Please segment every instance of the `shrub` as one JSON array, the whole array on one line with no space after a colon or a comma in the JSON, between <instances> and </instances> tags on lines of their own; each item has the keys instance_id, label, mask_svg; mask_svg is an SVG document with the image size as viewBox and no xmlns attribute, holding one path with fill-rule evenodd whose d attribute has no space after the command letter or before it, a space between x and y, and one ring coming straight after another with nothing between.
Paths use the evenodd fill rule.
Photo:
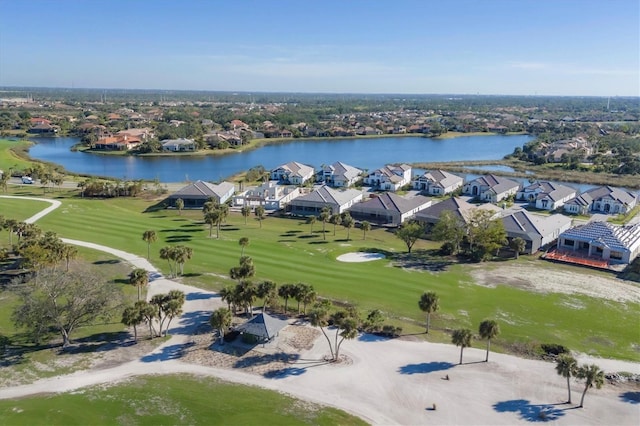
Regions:
<instances>
[{"instance_id":1,"label":"shrub","mask_svg":"<svg viewBox=\"0 0 640 426\"><path fill-rule=\"evenodd\" d=\"M548 344L541 344L540 346L545 355L553 355L557 356L561 354L568 353L571 351L566 347L560 344L550 343Z\"/></svg>"}]
</instances>

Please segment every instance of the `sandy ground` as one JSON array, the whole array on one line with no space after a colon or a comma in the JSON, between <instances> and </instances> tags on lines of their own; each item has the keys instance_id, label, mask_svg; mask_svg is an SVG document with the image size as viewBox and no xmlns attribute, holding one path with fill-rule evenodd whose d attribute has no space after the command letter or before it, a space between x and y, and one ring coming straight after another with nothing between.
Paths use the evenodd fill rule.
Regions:
<instances>
[{"instance_id":1,"label":"sandy ground","mask_svg":"<svg viewBox=\"0 0 640 426\"><path fill-rule=\"evenodd\" d=\"M521 424L541 421L540 412L544 412L547 420L560 425L640 425L640 386L607 385L601 390L590 390L586 397L584 409L573 409L580 398L581 383L572 382L574 405L563 404L567 397L566 380L555 373L553 363L500 354L491 354L489 363L484 363L484 350L468 348L464 351L464 364L458 365L460 349L451 345L380 338L370 335L361 335L343 345L344 362L332 364L322 362L328 351L326 340L318 331L304 324L293 324L283 330L281 343L256 347L234 354L212 344L213 338L206 328L206 322L212 310L222 305L218 295L166 279L144 259L118 250L79 241L65 240L70 243L96 248L120 256L136 267L148 268L153 278L148 295L179 288L186 293L184 314L170 329L171 338L153 351L133 361L109 368L92 369L41 380L31 384L0 388L0 398L6 399L50 392L68 392L85 386L117 382L136 375L169 373L205 375L279 391L307 400L337 407L360 417L373 424ZM608 372L625 371L640 374L640 364L613 360L595 360L580 357L580 362L596 362ZM525 275L520 268L517 276Z\"/></svg>"},{"instance_id":2,"label":"sandy ground","mask_svg":"<svg viewBox=\"0 0 640 426\"><path fill-rule=\"evenodd\" d=\"M380 253L353 252L351 253L347 253L339 256L335 259L342 262L348 262L352 263L373 261L375 260L382 259L386 256Z\"/></svg>"}]
</instances>

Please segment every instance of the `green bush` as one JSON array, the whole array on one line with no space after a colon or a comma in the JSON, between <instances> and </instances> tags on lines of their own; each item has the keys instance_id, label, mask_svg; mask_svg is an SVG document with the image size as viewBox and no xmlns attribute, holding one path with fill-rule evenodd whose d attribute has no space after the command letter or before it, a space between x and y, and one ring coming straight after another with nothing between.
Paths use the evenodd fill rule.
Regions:
<instances>
[{"instance_id":1,"label":"green bush","mask_svg":"<svg viewBox=\"0 0 640 426\"><path fill-rule=\"evenodd\" d=\"M570 353L570 350L566 347L560 344L550 343L552 344L541 344L540 346L545 355L558 355L566 353Z\"/></svg>"}]
</instances>

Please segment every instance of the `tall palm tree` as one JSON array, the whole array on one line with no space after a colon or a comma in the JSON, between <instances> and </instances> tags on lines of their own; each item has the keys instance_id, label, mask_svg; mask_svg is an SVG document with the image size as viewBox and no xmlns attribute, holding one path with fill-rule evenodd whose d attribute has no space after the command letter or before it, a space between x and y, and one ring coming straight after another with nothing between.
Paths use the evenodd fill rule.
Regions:
<instances>
[{"instance_id":1,"label":"tall palm tree","mask_svg":"<svg viewBox=\"0 0 640 426\"><path fill-rule=\"evenodd\" d=\"M313 232L313 227L317 220L317 217L312 215L312 216L307 217L306 222L308 224L310 224L310 233L312 236Z\"/></svg>"},{"instance_id":2,"label":"tall palm tree","mask_svg":"<svg viewBox=\"0 0 640 426\"><path fill-rule=\"evenodd\" d=\"M363 231L363 240L366 240L366 233L371 230L371 223L367 221L363 221L361 224L361 227Z\"/></svg>"},{"instance_id":3,"label":"tall palm tree","mask_svg":"<svg viewBox=\"0 0 640 426\"><path fill-rule=\"evenodd\" d=\"M586 393L589 388L595 387L599 389L603 386L605 377L603 372L595 363L590 365L583 365L578 368L576 376L577 378L585 380L585 387L582 394L580 403L579 407L582 408L583 406L584 398Z\"/></svg>"},{"instance_id":4,"label":"tall palm tree","mask_svg":"<svg viewBox=\"0 0 640 426\"><path fill-rule=\"evenodd\" d=\"M350 230L355 224L355 222L353 218L347 213L346 213L342 220L342 224L347 230L347 241L351 240L350 239Z\"/></svg>"},{"instance_id":5,"label":"tall palm tree","mask_svg":"<svg viewBox=\"0 0 640 426\"><path fill-rule=\"evenodd\" d=\"M148 248L147 258L149 261L150 255L150 245L157 240L157 236L156 231L152 230L145 230L142 237L143 241L147 242Z\"/></svg>"},{"instance_id":6,"label":"tall palm tree","mask_svg":"<svg viewBox=\"0 0 640 426\"><path fill-rule=\"evenodd\" d=\"M434 292L424 292L420 299L418 303L419 307L422 311L427 313L426 322L426 333L429 334L430 324L430 317L431 313L436 312L439 308L439 296Z\"/></svg>"},{"instance_id":7,"label":"tall palm tree","mask_svg":"<svg viewBox=\"0 0 640 426\"><path fill-rule=\"evenodd\" d=\"M292 284L282 284L278 289L278 295L282 298L284 299L284 310L285 314L287 313L287 309L288 299L293 296L294 292L294 285Z\"/></svg>"},{"instance_id":8,"label":"tall palm tree","mask_svg":"<svg viewBox=\"0 0 640 426\"><path fill-rule=\"evenodd\" d=\"M210 324L214 329L218 330L219 335L220 339L220 344L223 344L224 340L224 331L231 325L232 319L232 314L230 310L226 308L220 308L213 312L210 318Z\"/></svg>"},{"instance_id":9,"label":"tall palm tree","mask_svg":"<svg viewBox=\"0 0 640 426\"><path fill-rule=\"evenodd\" d=\"M128 327L133 327L134 331L134 341L137 342L137 326L141 324L144 320L144 316L138 306L134 305L135 306L129 306L125 308L122 314L121 323Z\"/></svg>"},{"instance_id":10,"label":"tall palm tree","mask_svg":"<svg viewBox=\"0 0 640 426\"><path fill-rule=\"evenodd\" d=\"M336 233L336 226L342 222L342 217L339 215L341 214L334 214L330 216L329 221L333 226L333 234L335 237Z\"/></svg>"},{"instance_id":11,"label":"tall palm tree","mask_svg":"<svg viewBox=\"0 0 640 426\"><path fill-rule=\"evenodd\" d=\"M251 207L247 205L246 205L241 208L241 213L245 220L245 224L246 226L247 222L249 216L251 212Z\"/></svg>"},{"instance_id":12,"label":"tall palm tree","mask_svg":"<svg viewBox=\"0 0 640 426\"><path fill-rule=\"evenodd\" d=\"M322 229L323 236L323 240L326 240L326 233L325 235L326 228L326 224L329 220L331 216L331 211L329 207L325 206L326 207L323 207L320 214L318 218L322 223L323 228Z\"/></svg>"},{"instance_id":13,"label":"tall palm tree","mask_svg":"<svg viewBox=\"0 0 640 426\"><path fill-rule=\"evenodd\" d=\"M178 198L175 202L175 206L178 211L178 214L181 215L181 213L184 207L184 201L180 198Z\"/></svg>"},{"instance_id":14,"label":"tall palm tree","mask_svg":"<svg viewBox=\"0 0 640 426\"><path fill-rule=\"evenodd\" d=\"M241 237L239 240L239 244L241 247L241 259L244 255L244 250L249 244L249 238L247 237Z\"/></svg>"},{"instance_id":15,"label":"tall palm tree","mask_svg":"<svg viewBox=\"0 0 640 426\"><path fill-rule=\"evenodd\" d=\"M207 212L204 217L204 220L207 225L209 225L209 237L213 236L212 235L212 232L213 226L218 224L221 220L221 214L219 210L215 209L214 210ZM217 228L217 234L216 238L219 238L219 228Z\"/></svg>"},{"instance_id":16,"label":"tall palm tree","mask_svg":"<svg viewBox=\"0 0 640 426\"><path fill-rule=\"evenodd\" d=\"M494 320L485 320L480 323L479 328L479 333L480 337L487 340L487 344L486 357L485 362L488 362L488 359L490 348L491 339L497 337L500 332L500 328L498 323Z\"/></svg>"},{"instance_id":17,"label":"tall palm tree","mask_svg":"<svg viewBox=\"0 0 640 426\"><path fill-rule=\"evenodd\" d=\"M141 288L146 286L148 283L148 274L146 270L142 268L137 268L132 271L129 276L129 283L137 287L138 297L138 301L142 300L141 299Z\"/></svg>"},{"instance_id":18,"label":"tall palm tree","mask_svg":"<svg viewBox=\"0 0 640 426\"><path fill-rule=\"evenodd\" d=\"M268 280L266 280L259 283L256 292L256 296L263 299L263 306L262 311L264 312L268 306L275 301L278 295L277 290L277 286L275 282Z\"/></svg>"},{"instance_id":19,"label":"tall palm tree","mask_svg":"<svg viewBox=\"0 0 640 426\"><path fill-rule=\"evenodd\" d=\"M234 286L229 284L222 288L219 292L220 297L222 301L227 303L229 311L230 309L231 311L231 307L233 300L233 298Z\"/></svg>"},{"instance_id":20,"label":"tall palm tree","mask_svg":"<svg viewBox=\"0 0 640 426\"><path fill-rule=\"evenodd\" d=\"M461 347L460 358L459 364L462 364L463 354L463 348L471 346L472 332L468 329L458 329L453 331L452 338L452 343L456 345Z\"/></svg>"},{"instance_id":21,"label":"tall palm tree","mask_svg":"<svg viewBox=\"0 0 640 426\"><path fill-rule=\"evenodd\" d=\"M570 378L576 375L578 366L577 361L574 357L569 354L563 353L565 354L560 354L556 360L556 372L563 377L567 378L568 398L568 403L571 404L572 403L570 382Z\"/></svg>"},{"instance_id":22,"label":"tall palm tree","mask_svg":"<svg viewBox=\"0 0 640 426\"><path fill-rule=\"evenodd\" d=\"M262 221L264 218L265 212L265 208L262 206L258 206L254 209L254 213L260 224L260 229L262 226Z\"/></svg>"},{"instance_id":23,"label":"tall palm tree","mask_svg":"<svg viewBox=\"0 0 640 426\"><path fill-rule=\"evenodd\" d=\"M160 249L160 259L165 260L167 260L168 263L170 268L170 276L173 276L173 265L171 261L173 260L173 254L174 248L171 246L165 246Z\"/></svg>"}]
</instances>

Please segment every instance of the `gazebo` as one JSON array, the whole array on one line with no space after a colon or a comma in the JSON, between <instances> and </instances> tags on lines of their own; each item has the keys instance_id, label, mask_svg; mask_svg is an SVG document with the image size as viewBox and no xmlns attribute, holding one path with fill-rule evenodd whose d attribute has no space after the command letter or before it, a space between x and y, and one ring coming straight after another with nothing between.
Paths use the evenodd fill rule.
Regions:
<instances>
[{"instance_id":1,"label":"gazebo","mask_svg":"<svg viewBox=\"0 0 640 426\"><path fill-rule=\"evenodd\" d=\"M242 333L252 335L256 337L258 342L262 343L266 343L278 336L279 331L288 325L287 321L275 318L265 313L261 313L243 324L237 327L236 330Z\"/></svg>"}]
</instances>

